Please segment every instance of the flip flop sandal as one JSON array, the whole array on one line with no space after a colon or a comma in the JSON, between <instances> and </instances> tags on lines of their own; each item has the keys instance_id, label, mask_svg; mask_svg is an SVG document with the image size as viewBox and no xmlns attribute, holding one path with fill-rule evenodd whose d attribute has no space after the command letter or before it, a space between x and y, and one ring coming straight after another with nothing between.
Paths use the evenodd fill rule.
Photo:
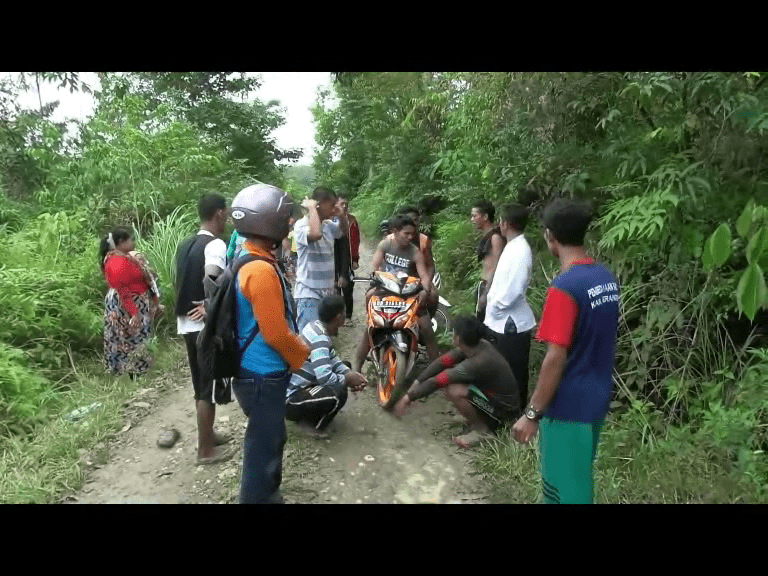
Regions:
<instances>
[{"instance_id":1,"label":"flip flop sandal","mask_svg":"<svg viewBox=\"0 0 768 576\"><path fill-rule=\"evenodd\" d=\"M157 441L158 447L165 448L171 448L176 443L180 436L179 431L174 428L171 428L161 433Z\"/></svg>"},{"instance_id":2,"label":"flip flop sandal","mask_svg":"<svg viewBox=\"0 0 768 576\"><path fill-rule=\"evenodd\" d=\"M205 465L218 463L227 461L233 457L234 453L235 452L231 451L222 450L213 456L206 458L202 458L198 457L196 461L197 465Z\"/></svg>"},{"instance_id":3,"label":"flip flop sandal","mask_svg":"<svg viewBox=\"0 0 768 576\"><path fill-rule=\"evenodd\" d=\"M215 446L218 446L226 444L230 442L231 438L229 435L215 431L214 432L214 442Z\"/></svg>"}]
</instances>

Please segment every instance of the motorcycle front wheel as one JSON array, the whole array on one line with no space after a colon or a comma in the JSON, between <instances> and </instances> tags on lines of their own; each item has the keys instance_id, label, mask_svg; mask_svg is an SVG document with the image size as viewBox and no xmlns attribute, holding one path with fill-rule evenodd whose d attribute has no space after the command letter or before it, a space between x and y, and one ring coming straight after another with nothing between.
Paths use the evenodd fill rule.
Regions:
<instances>
[{"instance_id":1,"label":"motorcycle front wheel","mask_svg":"<svg viewBox=\"0 0 768 576\"><path fill-rule=\"evenodd\" d=\"M381 356L381 362L382 374L379 376L377 389L380 406L385 410L390 410L399 399L403 392L402 388L406 375L407 362L406 355L395 347L392 343L388 343L383 350Z\"/></svg>"}]
</instances>

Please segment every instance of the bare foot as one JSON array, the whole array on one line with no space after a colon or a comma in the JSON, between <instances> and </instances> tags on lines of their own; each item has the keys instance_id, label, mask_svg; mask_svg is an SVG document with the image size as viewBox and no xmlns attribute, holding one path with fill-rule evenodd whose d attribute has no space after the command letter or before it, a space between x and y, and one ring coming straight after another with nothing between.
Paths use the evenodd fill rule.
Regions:
<instances>
[{"instance_id":1,"label":"bare foot","mask_svg":"<svg viewBox=\"0 0 768 576\"><path fill-rule=\"evenodd\" d=\"M197 461L197 465L202 465L218 463L227 461L233 457L234 451L230 450L220 447L216 447L210 457L202 457L198 456Z\"/></svg>"},{"instance_id":2,"label":"bare foot","mask_svg":"<svg viewBox=\"0 0 768 576\"><path fill-rule=\"evenodd\" d=\"M453 438L453 442L463 449L470 449L481 442L490 438L490 433L473 430L466 434L459 436Z\"/></svg>"}]
</instances>

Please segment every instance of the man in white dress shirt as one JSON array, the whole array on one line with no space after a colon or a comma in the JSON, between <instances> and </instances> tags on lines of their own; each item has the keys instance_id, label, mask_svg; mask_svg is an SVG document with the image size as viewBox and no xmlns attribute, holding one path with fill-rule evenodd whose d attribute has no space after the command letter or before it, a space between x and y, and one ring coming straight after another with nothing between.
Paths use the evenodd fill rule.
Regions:
<instances>
[{"instance_id":1,"label":"man in white dress shirt","mask_svg":"<svg viewBox=\"0 0 768 576\"><path fill-rule=\"evenodd\" d=\"M523 232L528 222L528 209L518 204L512 204L503 207L501 211L500 226L501 233L506 239L506 244L499 260L487 297L487 304L484 323L488 331L488 338L508 362L516 378L521 397L521 406L526 406L528 398L528 366L532 331L536 324L535 318L525 296L532 270L532 252Z\"/></svg>"}]
</instances>

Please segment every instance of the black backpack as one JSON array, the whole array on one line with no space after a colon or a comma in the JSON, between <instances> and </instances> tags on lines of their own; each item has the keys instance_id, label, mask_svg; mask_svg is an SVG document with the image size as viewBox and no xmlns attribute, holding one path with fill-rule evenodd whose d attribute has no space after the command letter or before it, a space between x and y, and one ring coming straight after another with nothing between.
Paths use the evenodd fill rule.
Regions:
<instances>
[{"instance_id":1,"label":"black backpack","mask_svg":"<svg viewBox=\"0 0 768 576\"><path fill-rule=\"evenodd\" d=\"M210 302L206 302L206 316L204 328L200 332L196 341L199 367L203 381L214 380L214 398L217 405L231 402L231 379L238 375L242 353L248 347L259 332L258 323L241 349L237 344L235 307L236 291L234 281L240 268L249 262L267 259L251 254L246 254L225 268L214 282L206 277L205 283L213 283Z\"/></svg>"}]
</instances>

